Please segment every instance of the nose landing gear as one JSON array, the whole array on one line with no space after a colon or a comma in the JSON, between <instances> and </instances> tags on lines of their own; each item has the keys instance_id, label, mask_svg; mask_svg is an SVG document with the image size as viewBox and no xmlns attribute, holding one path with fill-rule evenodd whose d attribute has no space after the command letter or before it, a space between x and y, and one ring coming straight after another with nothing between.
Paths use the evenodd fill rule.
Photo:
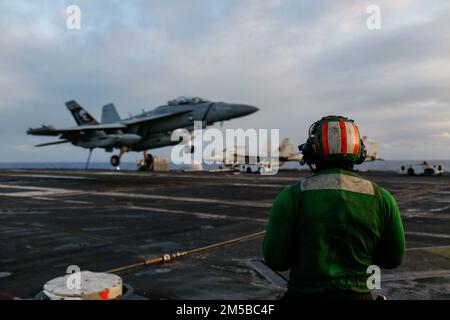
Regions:
<instances>
[{"instance_id":1,"label":"nose landing gear","mask_svg":"<svg viewBox=\"0 0 450 320\"><path fill-rule=\"evenodd\" d=\"M120 169L119 167L121 160L121 159L126 152L128 152L128 149L124 147L120 149L120 151L119 155L114 155L110 158L110 162L112 166L119 170Z\"/></svg>"},{"instance_id":2,"label":"nose landing gear","mask_svg":"<svg viewBox=\"0 0 450 320\"><path fill-rule=\"evenodd\" d=\"M115 167L118 167L120 163L120 159L119 156L115 155L113 155L110 160L111 165Z\"/></svg>"}]
</instances>

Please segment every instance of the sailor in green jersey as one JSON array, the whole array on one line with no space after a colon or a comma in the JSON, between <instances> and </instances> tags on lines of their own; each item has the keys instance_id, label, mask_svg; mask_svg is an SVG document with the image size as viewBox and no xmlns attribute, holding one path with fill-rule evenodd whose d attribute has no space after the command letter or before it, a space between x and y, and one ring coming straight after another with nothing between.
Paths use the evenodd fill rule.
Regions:
<instances>
[{"instance_id":1,"label":"sailor in green jersey","mask_svg":"<svg viewBox=\"0 0 450 320\"><path fill-rule=\"evenodd\" d=\"M303 155L303 163L307 163L315 174L282 191L274 202L267 227L263 245L263 253L266 264L276 271L290 270L288 289L283 299L371 299L371 290L367 285L368 274L367 270L369 266L376 265L382 268L396 268L401 264L404 254L405 242L403 228L399 210L395 200L388 191L353 172L353 165L362 163L366 156L366 151L358 129L351 119L335 116L328 116L311 125L307 142L299 147Z\"/></svg>"}]
</instances>

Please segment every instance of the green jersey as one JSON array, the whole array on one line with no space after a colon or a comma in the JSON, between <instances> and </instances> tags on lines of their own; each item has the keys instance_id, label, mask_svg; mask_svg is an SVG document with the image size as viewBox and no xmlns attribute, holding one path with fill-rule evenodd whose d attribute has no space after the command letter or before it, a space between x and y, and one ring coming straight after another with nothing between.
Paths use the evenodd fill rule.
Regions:
<instances>
[{"instance_id":1,"label":"green jersey","mask_svg":"<svg viewBox=\"0 0 450 320\"><path fill-rule=\"evenodd\" d=\"M374 264L382 268L394 268L400 265L403 259L405 243L403 228L399 210L395 200L388 191L348 170L334 168L323 170L284 190L277 197L273 205L263 244L263 254L267 265L276 271L285 271L290 269L289 290L301 293L321 292L325 289L343 289L361 292L369 292L366 282L368 277L367 267Z\"/></svg>"}]
</instances>

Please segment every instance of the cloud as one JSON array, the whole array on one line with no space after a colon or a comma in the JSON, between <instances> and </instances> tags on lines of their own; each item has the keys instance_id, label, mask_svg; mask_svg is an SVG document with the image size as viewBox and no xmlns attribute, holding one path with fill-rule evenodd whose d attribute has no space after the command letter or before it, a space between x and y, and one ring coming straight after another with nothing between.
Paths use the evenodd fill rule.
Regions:
<instances>
[{"instance_id":1,"label":"cloud","mask_svg":"<svg viewBox=\"0 0 450 320\"><path fill-rule=\"evenodd\" d=\"M430 136L433 138L441 139L450 140L450 133L448 132L441 132L441 133L433 135Z\"/></svg>"},{"instance_id":2,"label":"cloud","mask_svg":"<svg viewBox=\"0 0 450 320\"><path fill-rule=\"evenodd\" d=\"M299 143L304 140L310 123L327 114L342 114L355 118L364 134L379 142L379 151L383 158L406 158L426 154L432 157L450 157L450 149L430 147L428 140L431 136L442 145L446 138L438 134L448 131L450 124L450 20L450 5L445 1L351 1L261 1L249 0L209 1L205 0L181 1L75 1L82 9L82 27L80 31L66 30L65 8L74 1L6 1L0 2L0 68L0 127L2 154L0 161L24 161L22 149L14 147L45 142L45 138L25 136L26 127L49 123L61 126L73 126L74 122L64 106L64 101L75 98L99 118L102 104L114 102L123 116L157 106L176 96L187 94L203 96L208 99L247 103L259 106L261 111L249 117L226 123L225 127L281 128L281 137L287 136ZM87 152L69 145L34 150L36 159L44 161L84 161ZM366 27L366 6L377 4L382 10L382 29L370 32ZM110 154L96 151L97 160L107 160Z\"/></svg>"}]
</instances>

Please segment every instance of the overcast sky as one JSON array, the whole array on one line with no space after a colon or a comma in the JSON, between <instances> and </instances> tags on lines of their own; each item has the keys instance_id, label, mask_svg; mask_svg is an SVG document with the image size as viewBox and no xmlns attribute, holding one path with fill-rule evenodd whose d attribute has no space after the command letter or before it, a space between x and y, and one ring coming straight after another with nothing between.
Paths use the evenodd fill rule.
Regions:
<instances>
[{"instance_id":1,"label":"overcast sky","mask_svg":"<svg viewBox=\"0 0 450 320\"><path fill-rule=\"evenodd\" d=\"M46 124L74 126L74 120L63 105L66 100L75 99L100 119L101 105L114 101L122 116L139 113L142 108L150 109L180 95L196 95L211 100L246 103L260 107L258 113L225 124L225 128L279 128L281 138L288 137L295 143L304 142L309 124L325 115L336 114L353 117L363 134L378 142L381 156L386 159L450 159L450 1L393 0L377 1L258 0L64 1L0 0L0 162L49 161L86 161L87 150L68 145L34 149L34 144L52 141L52 138L26 136L25 129ZM78 5L82 11L80 31L66 28L66 7L72 4ZM381 9L381 30L368 30L366 7L377 4ZM94 153L92 161L107 161L111 155L100 150ZM125 157L124 161L133 161L142 155L136 154ZM167 149L154 150L156 154L169 154Z\"/></svg>"}]
</instances>

